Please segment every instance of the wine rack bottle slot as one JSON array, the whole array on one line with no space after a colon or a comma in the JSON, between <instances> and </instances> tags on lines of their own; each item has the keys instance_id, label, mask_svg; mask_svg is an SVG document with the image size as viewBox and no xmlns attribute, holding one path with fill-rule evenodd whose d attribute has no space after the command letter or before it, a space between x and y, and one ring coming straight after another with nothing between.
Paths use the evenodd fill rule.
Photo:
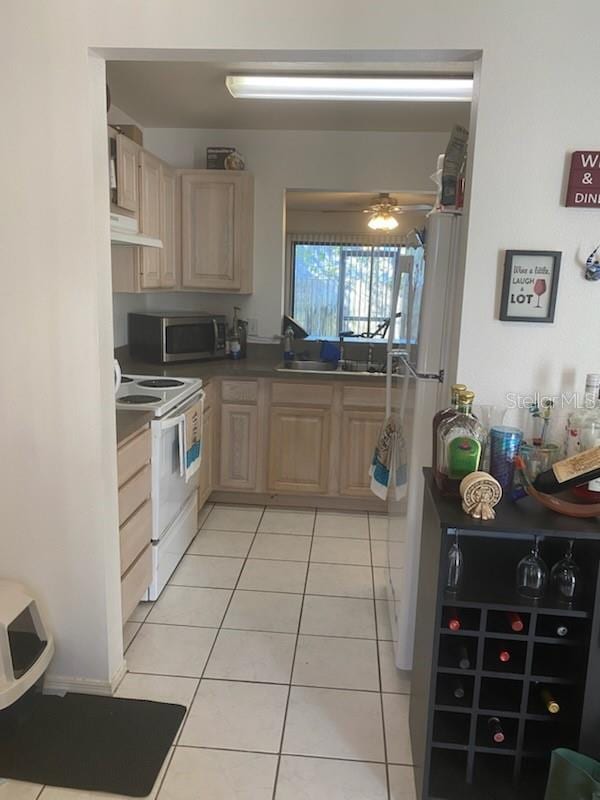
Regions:
<instances>
[{"instance_id":1,"label":"wine rack bottle slot","mask_svg":"<svg viewBox=\"0 0 600 800\"><path fill-rule=\"evenodd\" d=\"M488 632L510 635L521 634L526 637L529 624L529 614L521 611L494 611L488 612L487 623L486 627Z\"/></svg>"},{"instance_id":2,"label":"wine rack bottle slot","mask_svg":"<svg viewBox=\"0 0 600 800\"><path fill-rule=\"evenodd\" d=\"M481 683L479 702L479 709L497 712L511 712L516 713L520 711L523 689L523 680L517 680L483 677Z\"/></svg>"},{"instance_id":3,"label":"wine rack bottle slot","mask_svg":"<svg viewBox=\"0 0 600 800\"><path fill-rule=\"evenodd\" d=\"M431 750L431 762L430 771L431 777L430 792L431 796L443 798L448 797L461 797L464 790L464 784L466 775L467 757L467 751L438 748L434 746Z\"/></svg>"},{"instance_id":4,"label":"wine rack bottle slot","mask_svg":"<svg viewBox=\"0 0 600 800\"><path fill-rule=\"evenodd\" d=\"M440 667L463 670L471 670L475 668L476 661L477 641L474 637L446 636L442 635L440 638L439 662Z\"/></svg>"},{"instance_id":5,"label":"wine rack bottle slot","mask_svg":"<svg viewBox=\"0 0 600 800\"><path fill-rule=\"evenodd\" d=\"M579 679L585 667L584 648L576 646L572 647L563 647L558 644L552 644L536 643L533 656L532 669L532 674L536 676L547 676L575 681Z\"/></svg>"},{"instance_id":6,"label":"wine rack bottle slot","mask_svg":"<svg viewBox=\"0 0 600 800\"><path fill-rule=\"evenodd\" d=\"M469 740L470 720L470 715L462 713L457 713L442 711L436 711L434 716L433 735L434 742L459 745L467 745Z\"/></svg>"},{"instance_id":7,"label":"wine rack bottle slot","mask_svg":"<svg viewBox=\"0 0 600 800\"><path fill-rule=\"evenodd\" d=\"M538 754L544 757L556 747L577 748L577 736L576 727L569 721L562 720L558 715L546 721L527 720L525 724L524 751L529 754Z\"/></svg>"},{"instance_id":8,"label":"wine rack bottle slot","mask_svg":"<svg viewBox=\"0 0 600 800\"><path fill-rule=\"evenodd\" d=\"M504 749L512 749L515 747L518 728L518 720L511 717L504 717L497 715L479 715L477 721L477 734L476 738L477 746Z\"/></svg>"},{"instance_id":9,"label":"wine rack bottle slot","mask_svg":"<svg viewBox=\"0 0 600 800\"><path fill-rule=\"evenodd\" d=\"M444 607L442 617L442 628L453 632L464 631L478 631L480 622L480 613L478 609L467 608L463 607L455 607L450 604Z\"/></svg>"},{"instance_id":10,"label":"wine rack bottle slot","mask_svg":"<svg viewBox=\"0 0 600 800\"><path fill-rule=\"evenodd\" d=\"M450 706L454 706L462 708L470 707L472 702L474 681L472 677L468 675L454 675L439 673L437 678L436 693L436 703L439 705Z\"/></svg>"},{"instance_id":11,"label":"wine rack bottle slot","mask_svg":"<svg viewBox=\"0 0 600 800\"><path fill-rule=\"evenodd\" d=\"M536 627L536 636L548 638L554 638L565 641L583 642L587 640L589 625L587 620L580 618L563 615L553 615L539 614Z\"/></svg>"},{"instance_id":12,"label":"wine rack bottle slot","mask_svg":"<svg viewBox=\"0 0 600 800\"><path fill-rule=\"evenodd\" d=\"M521 674L524 670L526 651L526 643L518 641L495 639L487 639L485 643L484 656L484 670L493 671L503 673L514 673Z\"/></svg>"}]
</instances>

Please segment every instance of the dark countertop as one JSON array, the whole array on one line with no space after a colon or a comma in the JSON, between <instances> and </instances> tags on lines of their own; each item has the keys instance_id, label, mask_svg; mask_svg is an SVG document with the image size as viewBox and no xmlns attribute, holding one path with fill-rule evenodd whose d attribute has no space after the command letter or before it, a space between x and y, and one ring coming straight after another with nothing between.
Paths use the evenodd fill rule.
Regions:
<instances>
[{"instance_id":1,"label":"dark countertop","mask_svg":"<svg viewBox=\"0 0 600 800\"><path fill-rule=\"evenodd\" d=\"M448 498L441 495L436 486L431 468L424 468L425 486L432 498L442 527L450 529L469 530L477 531L483 534L488 531L522 534L537 534L547 536L561 536L570 535L576 538L591 535L596 539L600 537L600 520L596 518L577 519L556 513L546 508L529 496L517 501L504 497L495 508L496 516L494 520L483 521L474 519L462 510L460 499Z\"/></svg>"},{"instance_id":2,"label":"dark countertop","mask_svg":"<svg viewBox=\"0 0 600 800\"><path fill-rule=\"evenodd\" d=\"M149 411L123 410L116 410L117 445L151 421L153 417L153 413Z\"/></svg>"},{"instance_id":3,"label":"dark countertop","mask_svg":"<svg viewBox=\"0 0 600 800\"><path fill-rule=\"evenodd\" d=\"M282 362L281 346L265 344L248 344L248 358L239 360L223 359L210 361L183 362L166 365L144 362L130 358L127 346L119 348L115 351L115 356L119 361L123 374L138 374L201 378L205 384L216 378L257 378L261 377L300 381L323 380L359 381L374 386L385 386L385 374L368 375L337 371L318 373L304 373L291 370L279 371L275 368Z\"/></svg>"}]
</instances>

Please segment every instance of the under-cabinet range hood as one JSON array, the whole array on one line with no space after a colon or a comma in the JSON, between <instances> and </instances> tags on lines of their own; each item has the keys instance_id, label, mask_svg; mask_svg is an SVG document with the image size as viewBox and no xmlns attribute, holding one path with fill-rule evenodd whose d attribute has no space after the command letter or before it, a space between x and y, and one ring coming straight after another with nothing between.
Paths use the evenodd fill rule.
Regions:
<instances>
[{"instance_id":1,"label":"under-cabinet range hood","mask_svg":"<svg viewBox=\"0 0 600 800\"><path fill-rule=\"evenodd\" d=\"M138 224L136 218L114 213L110 213L110 224L111 244L125 246L141 246L158 248L162 248L163 244L161 240L138 232Z\"/></svg>"}]
</instances>

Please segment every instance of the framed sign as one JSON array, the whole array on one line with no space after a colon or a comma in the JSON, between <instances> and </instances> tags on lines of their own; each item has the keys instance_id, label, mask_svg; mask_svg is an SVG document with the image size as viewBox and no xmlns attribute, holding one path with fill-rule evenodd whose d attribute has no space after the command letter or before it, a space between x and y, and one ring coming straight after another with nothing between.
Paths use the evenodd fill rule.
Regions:
<instances>
[{"instance_id":1,"label":"framed sign","mask_svg":"<svg viewBox=\"0 0 600 800\"><path fill-rule=\"evenodd\" d=\"M592 208L600 208L600 151L575 151L572 155L565 205L569 207Z\"/></svg>"},{"instance_id":2,"label":"framed sign","mask_svg":"<svg viewBox=\"0 0 600 800\"><path fill-rule=\"evenodd\" d=\"M506 321L550 323L554 321L554 316L562 252L550 251L506 250L500 312L500 320Z\"/></svg>"}]
</instances>

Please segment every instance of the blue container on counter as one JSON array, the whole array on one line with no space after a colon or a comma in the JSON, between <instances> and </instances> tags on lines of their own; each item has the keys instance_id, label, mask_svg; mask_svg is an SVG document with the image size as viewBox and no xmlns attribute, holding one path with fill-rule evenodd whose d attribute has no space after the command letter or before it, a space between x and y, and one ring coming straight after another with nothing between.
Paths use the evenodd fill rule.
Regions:
<instances>
[{"instance_id":1,"label":"blue container on counter","mask_svg":"<svg viewBox=\"0 0 600 800\"><path fill-rule=\"evenodd\" d=\"M490 431L489 439L490 453L490 474L497 479L505 492L512 487L514 474L514 459L518 455L523 436L522 431L517 428L505 426L493 426Z\"/></svg>"}]
</instances>

